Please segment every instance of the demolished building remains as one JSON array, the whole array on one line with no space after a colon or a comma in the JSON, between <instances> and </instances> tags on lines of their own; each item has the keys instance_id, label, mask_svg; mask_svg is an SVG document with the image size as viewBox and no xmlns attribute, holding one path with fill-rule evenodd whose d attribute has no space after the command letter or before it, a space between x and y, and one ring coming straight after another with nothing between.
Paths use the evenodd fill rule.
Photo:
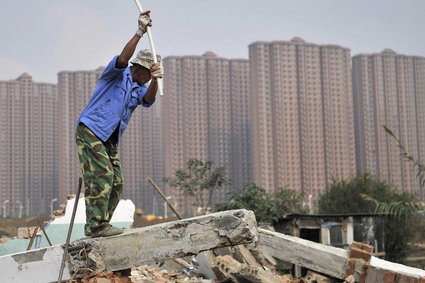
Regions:
<instances>
[{"instance_id":1,"label":"demolished building remains","mask_svg":"<svg viewBox=\"0 0 425 283\"><path fill-rule=\"evenodd\" d=\"M80 280L79 282L256 282L363 282L367 283L382 282L425 282L425 271L382 260L372 256L372 247L365 244L354 242L348 250L325 245L263 229L257 227L254 212L241 209L217 213L135 229L130 229L121 235L105 238L91 238L74 241L69 246L63 280ZM65 246L57 245L36 250L0 257L0 272L3 282L56 282ZM280 260L301 266L309 270L303 279L294 279L287 275L280 274L276 270L276 260ZM188 275L185 280L172 272L160 270L157 263L180 265ZM184 258L188 256L194 256L190 264Z\"/></svg>"}]
</instances>

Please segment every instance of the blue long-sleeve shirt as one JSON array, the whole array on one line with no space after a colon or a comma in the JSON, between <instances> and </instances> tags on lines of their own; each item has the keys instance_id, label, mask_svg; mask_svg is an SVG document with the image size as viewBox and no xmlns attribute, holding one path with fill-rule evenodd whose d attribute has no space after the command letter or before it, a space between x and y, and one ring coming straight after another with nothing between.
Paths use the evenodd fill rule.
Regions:
<instances>
[{"instance_id":1,"label":"blue long-sleeve shirt","mask_svg":"<svg viewBox=\"0 0 425 283\"><path fill-rule=\"evenodd\" d=\"M146 85L141 86L137 83L133 81L130 69L129 67L121 69L116 68L116 63L119 56L115 56L105 69L99 80L94 92L90 100L78 119L77 124L83 123L97 136L103 141L107 141L119 124L117 143L119 142L124 131L128 124L134 110L139 104L148 107L152 105L144 102L143 99L147 91Z\"/></svg>"}]
</instances>

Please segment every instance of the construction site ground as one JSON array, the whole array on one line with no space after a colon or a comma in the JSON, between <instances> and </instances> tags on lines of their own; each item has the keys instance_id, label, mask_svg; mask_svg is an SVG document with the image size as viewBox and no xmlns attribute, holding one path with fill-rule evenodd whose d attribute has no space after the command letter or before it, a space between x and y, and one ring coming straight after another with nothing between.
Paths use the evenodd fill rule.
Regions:
<instances>
[{"instance_id":1,"label":"construction site ground","mask_svg":"<svg viewBox=\"0 0 425 283\"><path fill-rule=\"evenodd\" d=\"M243 244L244 238L250 239L249 233L255 236L257 228L252 227L248 229L239 227L241 236L234 234L236 241L242 240L241 244L230 239L230 246L220 246L198 253L189 246L189 254L199 254L195 257L183 253L178 246L179 240L176 240L176 252L182 256L177 256L171 252L169 260L154 261L148 264L131 265L124 269L83 274L70 279L66 282L101 283L113 283L150 282L154 283L169 282L190 282L194 283L221 282L229 282L242 283L250 282L261 283L315 283L344 282L348 283L361 282L369 283L380 282L379 276L388 276L386 263L376 262L372 256L373 247L358 243L354 243L347 254L332 251L333 247L325 248L320 245L303 240L299 243L296 238L290 237L289 241L276 233L258 228L258 245ZM194 244L193 232L187 232L192 222L189 218L189 224L179 224L187 220L178 221L175 217L163 219L154 216L135 216L134 223L131 230L137 231L139 227L147 227L162 223L168 225L166 230L176 234L172 237L186 237L190 235L189 243ZM28 226L38 226L37 218L29 219L6 219L0 220L1 232L3 236L11 237L16 236L17 227ZM423 269L423 257L425 253L425 242L421 229L414 236L413 250L409 257L414 258L414 267ZM219 216L218 226L211 225L212 231L217 231L217 226L224 230L218 234L231 232L235 227L225 218L240 213L228 211ZM425 282L425 277L416 281L411 277L398 277L397 272L391 273L393 278L384 282ZM317 264L321 265L321 256L332 258L331 262L312 270L308 268ZM200 231L201 236L206 223L213 223L209 220L203 224L192 219ZM290 264L284 262L282 258L288 258L289 262L301 264L297 273ZM293 246L277 258L275 252L281 253L282 248ZM207 232L199 239L195 239L200 243L205 242L204 238L212 232ZM41 217L40 221L48 221L51 217ZM226 227L220 227L224 223L229 226L231 230L226 231ZM247 225L252 226L255 221L249 220ZM144 234L140 234L136 239L144 238ZM319 259L315 261L314 256L315 252ZM310 248L314 258L310 259ZM347 265L340 263L347 259ZM368 266L369 270L368 280L366 276ZM146 231L146 236L153 232ZM212 219L217 216L211 214ZM329 271L325 268L329 264ZM415 281L402 281L411 279ZM247 214L249 219L254 219ZM110 248L116 248L113 244Z\"/></svg>"}]
</instances>

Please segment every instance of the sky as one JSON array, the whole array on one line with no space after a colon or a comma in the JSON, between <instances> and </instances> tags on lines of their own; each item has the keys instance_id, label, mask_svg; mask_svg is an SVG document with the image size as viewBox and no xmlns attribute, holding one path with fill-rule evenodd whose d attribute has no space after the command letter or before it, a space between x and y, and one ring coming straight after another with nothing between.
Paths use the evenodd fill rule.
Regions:
<instances>
[{"instance_id":1,"label":"sky","mask_svg":"<svg viewBox=\"0 0 425 283\"><path fill-rule=\"evenodd\" d=\"M248 58L248 44L257 41L289 40L296 36L317 44L335 44L352 49L350 54L369 53L377 53L389 47L400 54L425 56L425 0L230 0L140 0L144 10L151 10L151 17L153 21L152 33L157 51L164 57L172 55L201 55L208 51L212 51L221 57L232 58ZM65 70L93 70L106 65L114 55L118 55L137 29L138 10L133 0L0 0L0 80L16 79L19 75L25 72L31 75L34 81L57 83L57 72ZM146 36L139 42L138 49L150 47Z\"/></svg>"}]
</instances>

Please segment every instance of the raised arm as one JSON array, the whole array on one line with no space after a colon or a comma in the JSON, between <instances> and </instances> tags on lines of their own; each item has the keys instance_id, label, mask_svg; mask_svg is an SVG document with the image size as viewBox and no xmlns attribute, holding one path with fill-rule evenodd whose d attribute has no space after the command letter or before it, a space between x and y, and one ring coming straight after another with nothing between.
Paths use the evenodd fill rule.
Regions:
<instances>
[{"instance_id":1,"label":"raised arm","mask_svg":"<svg viewBox=\"0 0 425 283\"><path fill-rule=\"evenodd\" d=\"M151 82L149 86L146 94L143 99L144 101L145 102L150 104L154 102L155 100L158 89L158 79L162 78L163 76L163 69L159 62L155 64L152 64L150 68L151 78Z\"/></svg>"},{"instance_id":2,"label":"raised arm","mask_svg":"<svg viewBox=\"0 0 425 283\"><path fill-rule=\"evenodd\" d=\"M151 26L150 11L146 11L146 12L140 14L138 21L138 29L135 34L125 46L118 58L117 60L116 67L121 69L127 67L129 61L133 55L135 51L137 45L140 39L146 31L148 26Z\"/></svg>"}]
</instances>

